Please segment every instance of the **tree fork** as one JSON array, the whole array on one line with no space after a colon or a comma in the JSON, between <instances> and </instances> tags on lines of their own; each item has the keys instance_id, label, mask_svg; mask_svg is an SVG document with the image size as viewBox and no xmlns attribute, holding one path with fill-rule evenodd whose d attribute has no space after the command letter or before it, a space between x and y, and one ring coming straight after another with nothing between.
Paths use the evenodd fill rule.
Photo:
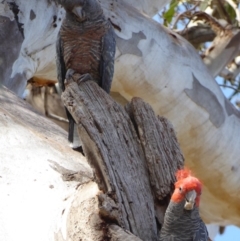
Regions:
<instances>
[{"instance_id":1,"label":"tree fork","mask_svg":"<svg viewBox=\"0 0 240 241\"><path fill-rule=\"evenodd\" d=\"M129 231L143 240L157 240L159 229L163 221L164 214L172 191L175 180L175 171L183 166L183 156L181 152L171 123L166 119L162 117L156 117L152 109L149 105L139 98L133 98L131 102L124 108L116 102L94 82L90 81L77 83L77 74L72 77L75 81L67 82L65 91L62 95L62 100L74 118L78 126L78 132L83 144L83 149L88 161L94 170L95 175L95 179L101 192L98 194L99 206L99 213L107 225L116 224ZM124 240L118 228L109 228L107 232L111 240ZM114 230L118 231L118 239L116 233L114 236ZM124 236L129 235L123 231Z\"/></svg>"}]
</instances>

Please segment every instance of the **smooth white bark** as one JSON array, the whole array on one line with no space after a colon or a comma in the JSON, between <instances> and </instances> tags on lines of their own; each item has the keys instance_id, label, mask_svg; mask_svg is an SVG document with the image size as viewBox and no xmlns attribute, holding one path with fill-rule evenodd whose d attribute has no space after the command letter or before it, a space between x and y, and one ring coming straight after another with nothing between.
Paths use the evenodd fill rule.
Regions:
<instances>
[{"instance_id":1,"label":"smooth white bark","mask_svg":"<svg viewBox=\"0 0 240 241\"><path fill-rule=\"evenodd\" d=\"M152 17L158 13L161 10L169 3L172 1L168 0L124 0L125 3L127 3L136 8L143 13L151 17Z\"/></svg>"},{"instance_id":2,"label":"smooth white bark","mask_svg":"<svg viewBox=\"0 0 240 241\"><path fill-rule=\"evenodd\" d=\"M54 240L55 233L61 234L62 237L66 236L68 232L64 214L70 216L68 209L75 197L76 189L79 184L88 181L92 178L92 172L85 159L81 154L72 150L67 143L67 133L59 127L44 117L32 112L31 108L27 108L25 103L8 91L1 88L0 93L0 127L1 131L0 140L0 184L1 190L0 207L0 240L5 241L19 240L30 241L43 241ZM73 180L69 181L72 176Z\"/></svg>"},{"instance_id":3,"label":"smooth white bark","mask_svg":"<svg viewBox=\"0 0 240 241\"><path fill-rule=\"evenodd\" d=\"M117 49L115 65L115 73L112 90L119 93L129 101L133 96L140 96L151 105L157 113L163 115L172 121L186 159L186 164L204 183L203 197L201 203L201 213L206 223L233 224L240 225L239 217L240 213L239 192L240 184L240 151L239 147L240 137L240 121L239 114L227 101L195 50L188 42L121 1L102 0L101 3L106 15L116 27ZM37 2L33 1L28 5L24 5L22 1L16 1L25 17L20 18L24 25L24 31L25 37L20 54L13 67L12 75L20 72L25 74L27 78L35 75L43 78L56 79L55 60L55 44L56 37L63 15L63 10L53 4L46 7L46 1ZM31 7L36 14L36 18L30 21L28 17ZM58 20L56 29L52 24L53 15L56 15Z\"/></svg>"},{"instance_id":4,"label":"smooth white bark","mask_svg":"<svg viewBox=\"0 0 240 241\"><path fill-rule=\"evenodd\" d=\"M218 35L214 40L210 47L206 50L205 55L203 59L204 63L207 65L210 72L214 77L218 76L230 62L234 60L235 57L239 55L240 45L240 31L237 31L233 32L230 30L226 31L223 31L220 33Z\"/></svg>"}]
</instances>

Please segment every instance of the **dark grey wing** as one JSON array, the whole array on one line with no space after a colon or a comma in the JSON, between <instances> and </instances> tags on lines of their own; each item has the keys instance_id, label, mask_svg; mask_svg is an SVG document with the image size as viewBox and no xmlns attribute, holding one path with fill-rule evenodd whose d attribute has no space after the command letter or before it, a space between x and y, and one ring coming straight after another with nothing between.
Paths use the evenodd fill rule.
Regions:
<instances>
[{"instance_id":1,"label":"dark grey wing","mask_svg":"<svg viewBox=\"0 0 240 241\"><path fill-rule=\"evenodd\" d=\"M115 34L113 29L110 23L110 27L107 33L103 36L102 41L102 52L100 64L100 74L101 78L99 86L106 91L108 93L110 92L114 71L114 62L116 45Z\"/></svg>"},{"instance_id":2,"label":"dark grey wing","mask_svg":"<svg viewBox=\"0 0 240 241\"><path fill-rule=\"evenodd\" d=\"M193 241L208 241L210 240L208 236L208 232L206 226L202 220L201 219L199 220L200 222L199 230L197 232L195 237Z\"/></svg>"},{"instance_id":3,"label":"dark grey wing","mask_svg":"<svg viewBox=\"0 0 240 241\"><path fill-rule=\"evenodd\" d=\"M169 234L171 235L161 236L160 237L159 241L182 241L182 239L177 237L174 237L176 236Z\"/></svg>"},{"instance_id":4,"label":"dark grey wing","mask_svg":"<svg viewBox=\"0 0 240 241\"><path fill-rule=\"evenodd\" d=\"M65 90L64 80L65 82L66 68L64 60L63 51L63 49L60 34L59 32L57 39L56 48L56 59L57 75L59 86L62 92L63 91Z\"/></svg>"},{"instance_id":5,"label":"dark grey wing","mask_svg":"<svg viewBox=\"0 0 240 241\"><path fill-rule=\"evenodd\" d=\"M64 60L63 50L61 38L59 32L56 45L56 57L57 75L58 81L61 92L63 92L65 89L64 80L65 82L66 72L66 68ZM68 140L71 143L75 142L74 141L74 126L75 122L73 118L67 109L68 108L65 108L66 110L67 117L69 121Z\"/></svg>"}]
</instances>

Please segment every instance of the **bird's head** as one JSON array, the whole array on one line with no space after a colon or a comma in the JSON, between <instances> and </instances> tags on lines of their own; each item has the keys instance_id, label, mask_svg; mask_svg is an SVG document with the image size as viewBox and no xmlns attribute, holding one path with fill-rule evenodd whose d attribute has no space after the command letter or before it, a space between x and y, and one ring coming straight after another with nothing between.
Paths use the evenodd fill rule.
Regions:
<instances>
[{"instance_id":1,"label":"bird's head","mask_svg":"<svg viewBox=\"0 0 240 241\"><path fill-rule=\"evenodd\" d=\"M202 188L202 184L196 177L192 176L191 171L187 169L182 169L184 170L178 170L176 174L177 181L176 181L175 185L175 189L173 194L171 198L171 201L178 203L185 201L184 209L188 210L192 210L195 206L198 207L199 205Z\"/></svg>"},{"instance_id":2,"label":"bird's head","mask_svg":"<svg viewBox=\"0 0 240 241\"><path fill-rule=\"evenodd\" d=\"M74 14L76 20L80 22L82 22L86 20L90 20L95 18L102 14L102 10L98 0L57 0L59 4L61 4L65 9L67 13Z\"/></svg>"}]
</instances>

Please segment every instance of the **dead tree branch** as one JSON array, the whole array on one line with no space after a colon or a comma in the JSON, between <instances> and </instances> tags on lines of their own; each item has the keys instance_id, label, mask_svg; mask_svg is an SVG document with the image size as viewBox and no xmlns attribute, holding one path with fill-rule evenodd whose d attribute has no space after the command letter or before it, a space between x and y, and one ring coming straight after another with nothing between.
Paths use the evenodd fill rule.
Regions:
<instances>
[{"instance_id":1,"label":"dead tree branch","mask_svg":"<svg viewBox=\"0 0 240 241\"><path fill-rule=\"evenodd\" d=\"M100 204L99 211L108 224L114 223L129 231L143 240L157 240L159 231L155 216L161 225L164 214L172 189L175 178L174 174L176 170L183 166L183 157L179 148L172 125L164 118L160 117L156 117L151 107L139 98L134 98L129 105L125 109L117 103L107 94L93 82L89 81L78 84L75 82L69 82L62 96L62 99L78 125L78 131L83 143L83 149L85 154L95 173L95 178L102 193L99 197Z\"/></svg>"}]
</instances>

